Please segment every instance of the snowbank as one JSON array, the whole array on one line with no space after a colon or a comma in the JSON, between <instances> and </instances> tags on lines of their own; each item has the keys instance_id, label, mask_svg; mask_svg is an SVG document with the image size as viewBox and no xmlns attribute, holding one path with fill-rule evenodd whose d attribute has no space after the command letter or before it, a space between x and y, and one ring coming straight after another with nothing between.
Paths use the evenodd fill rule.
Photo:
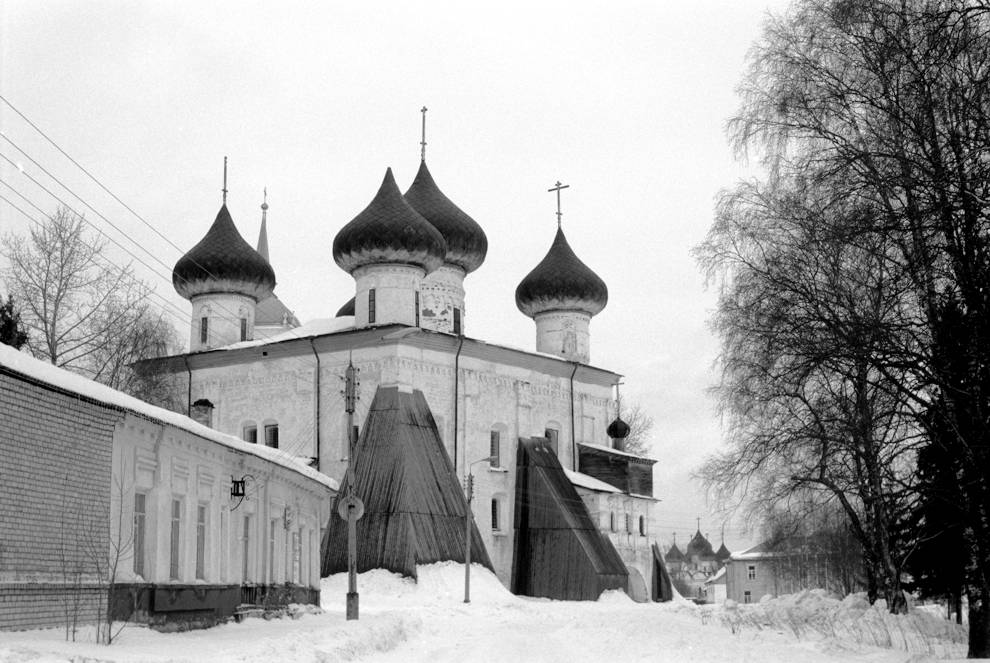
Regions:
<instances>
[{"instance_id":1,"label":"snowbank","mask_svg":"<svg viewBox=\"0 0 990 663\"><path fill-rule=\"evenodd\" d=\"M942 658L964 658L967 650L967 635L966 628L932 614L928 611L912 610L908 615L893 615L887 611L885 602L879 601L871 606L863 593L850 595L840 600L821 588L775 598L764 597L758 604L739 604L729 600L717 610L718 620L735 633L745 630L773 630L789 633L802 640L830 640L871 645Z\"/></svg>"}]
</instances>

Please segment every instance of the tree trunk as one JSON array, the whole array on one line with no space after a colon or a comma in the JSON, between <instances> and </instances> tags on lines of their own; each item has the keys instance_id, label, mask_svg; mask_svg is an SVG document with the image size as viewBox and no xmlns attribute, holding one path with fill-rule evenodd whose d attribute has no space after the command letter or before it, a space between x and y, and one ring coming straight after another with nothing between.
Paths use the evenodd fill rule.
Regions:
<instances>
[{"instance_id":1,"label":"tree trunk","mask_svg":"<svg viewBox=\"0 0 990 663\"><path fill-rule=\"evenodd\" d=\"M990 587L985 584L968 593L969 603L969 627L968 658L986 658L990 653L990 612L988 608L990 604Z\"/></svg>"}]
</instances>

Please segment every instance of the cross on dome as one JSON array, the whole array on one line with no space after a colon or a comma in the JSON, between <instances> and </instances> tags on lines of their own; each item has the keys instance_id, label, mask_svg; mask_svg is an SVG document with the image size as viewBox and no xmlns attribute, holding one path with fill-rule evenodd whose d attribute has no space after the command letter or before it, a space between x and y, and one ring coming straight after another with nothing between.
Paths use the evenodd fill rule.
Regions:
<instances>
[{"instance_id":1,"label":"cross on dome","mask_svg":"<svg viewBox=\"0 0 990 663\"><path fill-rule=\"evenodd\" d=\"M557 202L557 212L556 212L558 224L558 228L560 228L562 215L561 206L561 198L560 193L562 189L569 188L569 185L564 185L558 180L553 188L548 189L548 192L556 192Z\"/></svg>"}]
</instances>

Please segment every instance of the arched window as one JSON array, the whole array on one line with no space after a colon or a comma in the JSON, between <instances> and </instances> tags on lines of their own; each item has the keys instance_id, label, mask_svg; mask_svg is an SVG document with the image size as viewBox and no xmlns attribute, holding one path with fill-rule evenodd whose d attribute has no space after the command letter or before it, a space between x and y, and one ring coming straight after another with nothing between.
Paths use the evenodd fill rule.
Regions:
<instances>
[{"instance_id":1,"label":"arched window","mask_svg":"<svg viewBox=\"0 0 990 663\"><path fill-rule=\"evenodd\" d=\"M616 516L614 511L610 511L610 531L615 532L616 530Z\"/></svg>"},{"instance_id":2,"label":"arched window","mask_svg":"<svg viewBox=\"0 0 990 663\"><path fill-rule=\"evenodd\" d=\"M247 442L252 443L257 443L258 439L257 434L258 433L257 424L253 421L247 421L242 426L242 439Z\"/></svg>"},{"instance_id":3,"label":"arched window","mask_svg":"<svg viewBox=\"0 0 990 663\"><path fill-rule=\"evenodd\" d=\"M644 515L639 515L639 532L640 536L646 536L646 523Z\"/></svg>"},{"instance_id":4,"label":"arched window","mask_svg":"<svg viewBox=\"0 0 990 663\"><path fill-rule=\"evenodd\" d=\"M266 420L264 423L264 442L266 446L273 448L279 448L279 427L276 421L270 420Z\"/></svg>"},{"instance_id":5,"label":"arched window","mask_svg":"<svg viewBox=\"0 0 990 663\"><path fill-rule=\"evenodd\" d=\"M499 501L496 497L491 500L491 526L493 531L500 531L500 508Z\"/></svg>"}]
</instances>

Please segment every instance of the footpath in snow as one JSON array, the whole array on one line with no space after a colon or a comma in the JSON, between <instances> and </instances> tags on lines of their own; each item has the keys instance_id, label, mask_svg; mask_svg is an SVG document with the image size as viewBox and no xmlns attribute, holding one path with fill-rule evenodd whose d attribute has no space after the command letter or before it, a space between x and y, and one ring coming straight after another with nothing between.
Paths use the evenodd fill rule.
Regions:
<instances>
[{"instance_id":1,"label":"footpath in snow","mask_svg":"<svg viewBox=\"0 0 990 663\"><path fill-rule=\"evenodd\" d=\"M922 662L965 657L965 631L921 610L907 617L892 617L854 597L843 601L828 598L823 592L808 592L748 606L698 606L682 600L664 604L637 604L620 592L607 592L596 602L566 602L512 596L488 570L472 566L471 603L463 603L464 565L444 563L419 568L419 584L381 570L360 575L358 584L361 606L360 620L348 622L344 615L345 573L325 579L322 586L323 609L298 609L293 617L268 620L251 619L206 630L164 634L137 626L127 626L116 643L108 647L88 642L65 643L61 629L0 634L0 661L98 663L217 661L231 662L310 661L505 663L607 661L611 663L647 661L739 662ZM909 649L881 648L867 642L886 642L863 634L890 633L889 643Z\"/></svg>"}]
</instances>

